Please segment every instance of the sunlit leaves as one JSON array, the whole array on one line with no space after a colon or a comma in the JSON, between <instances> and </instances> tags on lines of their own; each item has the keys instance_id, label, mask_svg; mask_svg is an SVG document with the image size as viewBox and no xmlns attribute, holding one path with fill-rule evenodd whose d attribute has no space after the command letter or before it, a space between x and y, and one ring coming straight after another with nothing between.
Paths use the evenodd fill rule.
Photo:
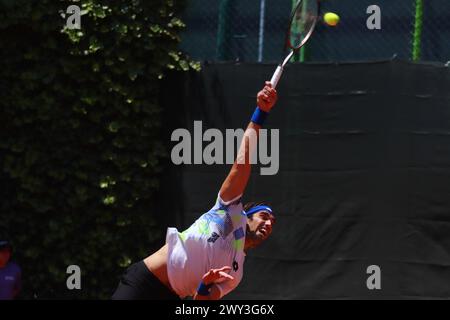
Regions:
<instances>
[{"instance_id":1,"label":"sunlit leaves","mask_svg":"<svg viewBox=\"0 0 450 320\"><path fill-rule=\"evenodd\" d=\"M87 275L84 279L82 292L77 293L83 298L108 298L123 267L143 257L152 241L159 240L163 236L155 226L155 220L161 213L155 205L163 159L167 156L165 142L157 138L161 136L161 108L158 104L159 81L169 68L176 70L198 70L201 65L188 59L178 50L179 33L185 26L179 18L184 1L108 1L90 0L75 2L81 6L81 29L69 30L64 23L65 2L46 0L36 1L16 0L1 2L6 11L1 13L0 30L21 28L14 37L0 38L1 61L0 76L2 138L0 143L2 182L2 220L18 249L15 253L24 270L24 298L64 298L71 294L63 285L67 263L78 263Z\"/></svg>"}]
</instances>

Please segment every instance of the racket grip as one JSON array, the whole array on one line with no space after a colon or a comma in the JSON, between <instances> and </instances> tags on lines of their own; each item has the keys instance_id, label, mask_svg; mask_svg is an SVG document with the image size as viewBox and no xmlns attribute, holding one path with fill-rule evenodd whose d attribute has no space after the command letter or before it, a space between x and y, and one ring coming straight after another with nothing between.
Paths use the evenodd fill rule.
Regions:
<instances>
[{"instance_id":1,"label":"racket grip","mask_svg":"<svg viewBox=\"0 0 450 320\"><path fill-rule=\"evenodd\" d=\"M270 81L271 83L273 88L277 88L276 87L280 79L283 72L283 66L281 65L279 65L275 71Z\"/></svg>"}]
</instances>

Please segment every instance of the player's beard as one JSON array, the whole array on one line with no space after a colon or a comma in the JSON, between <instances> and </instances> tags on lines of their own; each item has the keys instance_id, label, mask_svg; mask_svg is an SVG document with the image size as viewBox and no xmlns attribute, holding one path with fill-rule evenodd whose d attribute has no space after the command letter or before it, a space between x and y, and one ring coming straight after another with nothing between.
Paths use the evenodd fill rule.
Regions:
<instances>
[{"instance_id":1,"label":"player's beard","mask_svg":"<svg viewBox=\"0 0 450 320\"><path fill-rule=\"evenodd\" d=\"M248 242L248 247L253 248L257 247L259 245L264 241L264 237L261 233L256 230L250 230L247 225L246 238L246 242Z\"/></svg>"}]
</instances>

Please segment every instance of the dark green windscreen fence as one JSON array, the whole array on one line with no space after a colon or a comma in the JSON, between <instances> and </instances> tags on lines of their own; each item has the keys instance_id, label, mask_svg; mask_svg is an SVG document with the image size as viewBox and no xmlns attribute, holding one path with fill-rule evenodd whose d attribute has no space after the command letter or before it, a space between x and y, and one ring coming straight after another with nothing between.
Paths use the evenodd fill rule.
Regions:
<instances>
[{"instance_id":1,"label":"dark green windscreen fence","mask_svg":"<svg viewBox=\"0 0 450 320\"><path fill-rule=\"evenodd\" d=\"M450 0L434 0L430 1L420 0L322 0L322 14L329 11L338 13L342 20L336 29L319 23L315 34L308 44L305 53L305 61L355 61L385 59L395 56L402 59L418 61L433 61L446 62L450 60ZM214 61L272 62L281 60L284 50L284 37L294 0L190 0L189 4L184 16L187 27L182 36L182 49L195 59ZM380 29L369 29L367 25L368 21L374 23L372 16L379 12Z\"/></svg>"},{"instance_id":2,"label":"dark green windscreen fence","mask_svg":"<svg viewBox=\"0 0 450 320\"><path fill-rule=\"evenodd\" d=\"M290 64L278 86L279 100L265 124L265 130L279 129L279 172L271 176L260 176L260 164L254 167L242 201L269 201L278 219L271 238L255 250L249 250L244 267L244 279L226 299L446 299L450 298L450 119L449 102L450 70L440 64L400 62L395 60L386 62L350 63ZM202 120L203 129L216 128L223 132L228 128L245 128L254 107L255 94L276 65L270 64L252 64L219 63L204 65L201 72L176 74L166 80L163 90L163 106L167 114L165 128L170 132L177 128L185 128L193 134L193 121ZM213 205L220 187L231 165L185 165L172 167L165 173L167 190L160 196L165 207L158 207L179 229L184 230ZM381 269L381 288L369 290L367 268L374 265Z\"/></svg>"}]
</instances>

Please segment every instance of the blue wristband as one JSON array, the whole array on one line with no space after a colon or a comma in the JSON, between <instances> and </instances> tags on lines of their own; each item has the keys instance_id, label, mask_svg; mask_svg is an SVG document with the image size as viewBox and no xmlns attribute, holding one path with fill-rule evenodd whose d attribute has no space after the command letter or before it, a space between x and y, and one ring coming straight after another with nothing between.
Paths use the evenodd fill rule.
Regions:
<instances>
[{"instance_id":1,"label":"blue wristband","mask_svg":"<svg viewBox=\"0 0 450 320\"><path fill-rule=\"evenodd\" d=\"M268 112L266 112L262 110L258 107L257 106L252 116L251 121L258 125L262 126L264 122L268 115Z\"/></svg>"},{"instance_id":2,"label":"blue wristband","mask_svg":"<svg viewBox=\"0 0 450 320\"><path fill-rule=\"evenodd\" d=\"M197 290L197 294L200 295L204 296L208 296L210 293L209 289L211 288L212 284L208 285L206 285L202 282L201 282Z\"/></svg>"}]
</instances>

